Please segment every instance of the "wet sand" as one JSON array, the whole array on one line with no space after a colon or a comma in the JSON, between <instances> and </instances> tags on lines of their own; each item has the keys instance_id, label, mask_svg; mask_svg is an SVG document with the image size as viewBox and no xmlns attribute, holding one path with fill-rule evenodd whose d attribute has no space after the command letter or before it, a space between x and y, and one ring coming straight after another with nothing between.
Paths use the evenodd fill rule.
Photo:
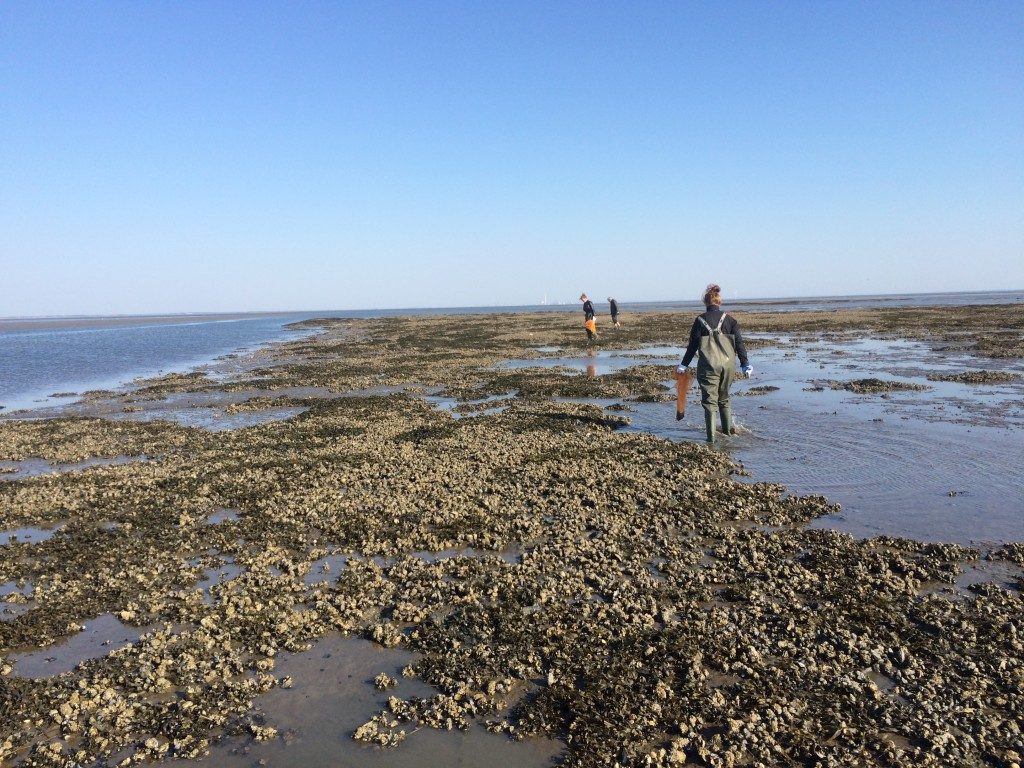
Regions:
<instances>
[{"instance_id":1,"label":"wet sand","mask_svg":"<svg viewBox=\"0 0 1024 768\"><path fill-rule=\"evenodd\" d=\"M277 346L229 379L175 376L104 394L52 418L0 420L0 463L37 468L45 460L56 470L0 473L0 529L33 531L27 538L4 537L0 597L0 762L49 766L131 758L198 760L197 764L967 765L1020 762L1024 629L1021 628L1024 546L994 535L973 546L883 536L865 539L834 530L843 511L821 496L795 496L756 467L759 435L773 433L748 410L770 403L774 412L822 397L822 418L839 441L909 412L923 423L1020 433L1017 381L1001 382L988 405L945 417L934 398L985 385L927 379L968 368L1021 370L1022 307L747 315L754 357L804 363L858 341L900 339L921 344L912 370L883 373L883 379L924 380L931 391L860 393L788 386L736 399L753 431L746 448L741 438L724 451L705 448L683 422L676 434L654 427L657 408L673 411L669 356L689 324L689 315L628 315L621 333L603 330L602 344L609 353L589 360L581 330L567 315L380 318L310 322L320 335ZM263 423L241 422L216 432L218 418L182 419L173 414L206 408L228 416L269 411ZM821 381L866 378L863 370L823 361ZM1006 330L996 345L969 332L999 315ZM394 689L378 690L372 679L383 671L394 678ZM955 370L928 355L962 355ZM823 411L843 411L845 428Z\"/></svg>"}]
</instances>

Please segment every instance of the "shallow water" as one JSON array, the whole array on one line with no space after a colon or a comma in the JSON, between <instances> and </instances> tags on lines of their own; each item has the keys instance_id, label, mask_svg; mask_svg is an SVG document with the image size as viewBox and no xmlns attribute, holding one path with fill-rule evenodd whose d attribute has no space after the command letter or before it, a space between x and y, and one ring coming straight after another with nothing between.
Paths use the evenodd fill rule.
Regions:
<instances>
[{"instance_id":1,"label":"shallow water","mask_svg":"<svg viewBox=\"0 0 1024 768\"><path fill-rule=\"evenodd\" d=\"M231 408L257 398L307 398L330 399L343 396L315 386L266 391L260 390L177 392L150 399L142 395L117 396L40 409L11 415L27 419L42 419L60 416L74 416L126 421L171 421L187 427L195 427L213 431L233 430L291 418L306 411L305 406L279 405L249 409L235 409ZM99 463L123 463L119 461L92 459L78 466L69 465L61 469L75 469ZM14 462L0 462L1 467ZM15 476L23 477L35 471Z\"/></svg>"},{"instance_id":2,"label":"shallow water","mask_svg":"<svg viewBox=\"0 0 1024 768\"><path fill-rule=\"evenodd\" d=\"M218 564L205 569L200 577L195 583L193 588L202 590L204 602L213 603L211 588L217 585L226 583L245 573L245 567L236 564L232 555L215 555ZM198 565L200 559L196 558L189 562L189 565Z\"/></svg>"},{"instance_id":3,"label":"shallow water","mask_svg":"<svg viewBox=\"0 0 1024 768\"><path fill-rule=\"evenodd\" d=\"M145 421L163 420L175 422L183 426L200 428L213 432L239 429L291 418L305 412L305 407L272 407L266 409L228 413L218 408L199 408L183 409L179 408L151 409L135 413L118 414L110 417L118 420Z\"/></svg>"},{"instance_id":4,"label":"shallow water","mask_svg":"<svg viewBox=\"0 0 1024 768\"><path fill-rule=\"evenodd\" d=\"M239 516L239 510L231 508L221 508L208 516L206 520L206 524L211 525L216 525L225 522L230 522L238 520Z\"/></svg>"},{"instance_id":5,"label":"shallow water","mask_svg":"<svg viewBox=\"0 0 1024 768\"><path fill-rule=\"evenodd\" d=\"M135 642L145 630L123 624L111 614L104 614L84 623L81 631L56 645L8 657L16 676L37 678L52 676L72 669L83 661L108 655L118 648Z\"/></svg>"},{"instance_id":6,"label":"shallow water","mask_svg":"<svg viewBox=\"0 0 1024 768\"><path fill-rule=\"evenodd\" d=\"M67 463L52 463L44 459L36 458L31 458L18 461L8 460L0 461L0 469L4 470L0 475L0 482L7 480L17 480L46 474L78 471L96 466L122 465L139 461L147 461L147 456L128 456L122 455L110 458L96 457L79 462Z\"/></svg>"},{"instance_id":7,"label":"shallow water","mask_svg":"<svg viewBox=\"0 0 1024 768\"><path fill-rule=\"evenodd\" d=\"M540 369L563 368L591 376L603 375L634 366L642 362L663 364L667 364L665 359L661 359L660 350L669 350L673 348L654 347L641 350L594 350L587 354L577 357L555 357L511 360L501 363L496 367L509 369L542 368Z\"/></svg>"},{"instance_id":8,"label":"shallow water","mask_svg":"<svg viewBox=\"0 0 1024 768\"><path fill-rule=\"evenodd\" d=\"M337 552L325 556L313 562L310 569L304 576L304 583L308 586L322 582L333 583L347 567L348 560L355 557L354 553L348 552Z\"/></svg>"},{"instance_id":9,"label":"shallow water","mask_svg":"<svg viewBox=\"0 0 1024 768\"><path fill-rule=\"evenodd\" d=\"M15 581L8 581L0 585L0 621L12 621L18 616L35 607L35 602L32 598L34 587L30 580L22 583Z\"/></svg>"},{"instance_id":10,"label":"shallow water","mask_svg":"<svg viewBox=\"0 0 1024 768\"><path fill-rule=\"evenodd\" d=\"M57 526L48 528L28 526L9 529L0 532L0 546L6 545L17 542L22 543L36 544L50 539L62 529L62 524Z\"/></svg>"},{"instance_id":11,"label":"shallow water","mask_svg":"<svg viewBox=\"0 0 1024 768\"><path fill-rule=\"evenodd\" d=\"M413 556L431 563L454 558L498 558L506 563L515 564L520 563L522 552L517 548L512 548L499 551L487 550L467 547L465 548L455 548L438 551L423 550L412 552Z\"/></svg>"},{"instance_id":12,"label":"shallow water","mask_svg":"<svg viewBox=\"0 0 1024 768\"><path fill-rule=\"evenodd\" d=\"M511 394L494 395L479 399L461 401L454 398L437 395L424 395L423 399L431 403L440 410L448 412L456 419L500 413L508 407L508 401L515 397Z\"/></svg>"},{"instance_id":13,"label":"shallow water","mask_svg":"<svg viewBox=\"0 0 1024 768\"><path fill-rule=\"evenodd\" d=\"M499 551L480 549L472 547L463 548L452 548L438 551L420 550L411 552L407 555L432 563L454 558L498 558L510 564L520 563L522 553L517 547ZM349 560L362 560L363 556L354 552L333 552L313 562L309 571L304 577L305 584L310 585L321 582L334 582L340 573L346 569ZM396 558L374 557L370 559L379 567L390 567L396 562Z\"/></svg>"},{"instance_id":14,"label":"shallow water","mask_svg":"<svg viewBox=\"0 0 1024 768\"><path fill-rule=\"evenodd\" d=\"M248 768L253 765L284 766L292 765L319 768L375 767L380 768L428 768L432 766L461 766L465 768L492 768L499 765L527 768L553 765L564 747L560 742L541 740L514 742L474 724L466 731L443 732L428 727L411 734L397 748L386 750L354 742L350 734L383 707L389 697L431 696L438 692L421 682L401 677L401 669L415 658L409 651L383 648L368 641L353 637L330 636L318 641L310 651L281 657L273 672L277 677L292 676L293 688L278 688L257 699L257 710L269 725L279 729L279 738L260 743L248 737L231 737L212 747L210 756L196 761L174 762L214 768ZM399 681L398 686L383 692L376 690L372 679L382 671Z\"/></svg>"},{"instance_id":15,"label":"shallow water","mask_svg":"<svg viewBox=\"0 0 1024 768\"><path fill-rule=\"evenodd\" d=\"M0 584L0 598L16 593L24 595L31 593L33 587L31 582L27 581L23 584L12 580Z\"/></svg>"},{"instance_id":16,"label":"shallow water","mask_svg":"<svg viewBox=\"0 0 1024 768\"><path fill-rule=\"evenodd\" d=\"M271 341L295 338L310 332L285 329L286 324L310 315L277 315L231 319L205 318L198 321L183 317L171 323L153 324L145 318L137 318L134 323L98 326L67 320L62 327L25 328L9 321L0 322L0 404L10 410L66 404L78 398L72 394L85 390L117 387L135 377L184 370L209 362L226 353L237 353Z\"/></svg>"},{"instance_id":17,"label":"shallow water","mask_svg":"<svg viewBox=\"0 0 1024 768\"><path fill-rule=\"evenodd\" d=\"M823 494L843 506L839 514L815 521L812 526L836 528L863 537L886 534L931 541L981 544L1024 540L1024 474L1020 470L1024 449L1024 377L998 387L927 381L926 373L985 369L1024 372L1019 360L1010 364L939 354L916 342L868 340L801 343L785 337L779 347L759 348L752 356L755 378L737 381L733 389L734 419L750 433L719 440L719 445L752 472L749 480L779 482L795 494ZM627 403L632 424L626 430L646 431L675 440L703 440L703 417L697 387L693 388L684 421L675 422L675 403ZM650 359L636 358L637 351L604 350L590 357L510 361L509 367L565 367L583 372L593 364L598 375L645 362L666 364L665 384L670 386L672 365L660 356L682 354L683 348L647 348ZM871 377L929 385L929 391L863 395L830 389L822 382ZM775 386L777 390L754 396L741 396L754 386ZM607 408L620 400L584 400ZM806 391L817 383L822 391Z\"/></svg>"}]
</instances>

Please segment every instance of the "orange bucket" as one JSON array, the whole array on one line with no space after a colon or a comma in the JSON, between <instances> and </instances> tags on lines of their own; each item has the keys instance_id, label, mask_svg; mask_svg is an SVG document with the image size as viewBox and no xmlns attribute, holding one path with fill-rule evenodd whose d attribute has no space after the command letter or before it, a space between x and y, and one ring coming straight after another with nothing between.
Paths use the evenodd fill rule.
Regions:
<instances>
[{"instance_id":1,"label":"orange bucket","mask_svg":"<svg viewBox=\"0 0 1024 768\"><path fill-rule=\"evenodd\" d=\"M676 414L676 421L684 419L687 396L690 386L692 378L688 368L684 373L674 372L676 384L677 403Z\"/></svg>"}]
</instances>

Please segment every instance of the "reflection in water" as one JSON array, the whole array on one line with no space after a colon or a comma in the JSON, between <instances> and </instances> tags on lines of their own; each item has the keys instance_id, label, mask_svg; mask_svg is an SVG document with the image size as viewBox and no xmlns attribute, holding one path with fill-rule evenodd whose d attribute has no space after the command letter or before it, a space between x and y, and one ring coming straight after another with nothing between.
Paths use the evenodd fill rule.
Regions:
<instances>
[{"instance_id":1,"label":"reflection in water","mask_svg":"<svg viewBox=\"0 0 1024 768\"><path fill-rule=\"evenodd\" d=\"M596 364L592 363L587 365L586 369L586 373L587 377L592 378L596 377L597 373L597 368Z\"/></svg>"}]
</instances>

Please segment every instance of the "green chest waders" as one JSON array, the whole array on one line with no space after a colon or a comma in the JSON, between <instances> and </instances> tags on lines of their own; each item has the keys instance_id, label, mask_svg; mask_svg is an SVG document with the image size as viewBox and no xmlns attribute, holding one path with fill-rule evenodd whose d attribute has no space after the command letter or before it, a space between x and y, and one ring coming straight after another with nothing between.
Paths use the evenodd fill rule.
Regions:
<instances>
[{"instance_id":1,"label":"green chest waders","mask_svg":"<svg viewBox=\"0 0 1024 768\"><path fill-rule=\"evenodd\" d=\"M714 441L716 408L720 417L722 432L726 434L734 434L729 393L735 373L736 359L734 336L722 331L722 326L728 314L723 313L716 328L712 328L701 316L697 318L709 333L701 338L698 353L697 378L701 393L701 401L705 414L706 439L709 443Z\"/></svg>"}]
</instances>

